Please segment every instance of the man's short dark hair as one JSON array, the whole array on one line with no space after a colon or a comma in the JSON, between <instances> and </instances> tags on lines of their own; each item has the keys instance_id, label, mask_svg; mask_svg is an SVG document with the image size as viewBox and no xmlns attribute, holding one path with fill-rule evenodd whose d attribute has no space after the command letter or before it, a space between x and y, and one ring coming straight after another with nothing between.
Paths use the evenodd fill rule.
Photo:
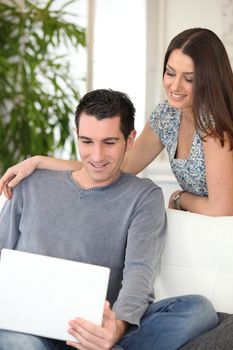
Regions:
<instances>
[{"instance_id":1,"label":"man's short dark hair","mask_svg":"<svg viewBox=\"0 0 233 350\"><path fill-rule=\"evenodd\" d=\"M80 114L84 111L87 115L94 116L96 119L101 120L107 118L112 118L116 116L120 116L120 129L124 136L126 141L131 131L134 130L134 121L135 109L133 104L127 94L109 89L98 89L87 93L83 96L78 105L75 114L75 121L78 133L79 129L79 124Z\"/></svg>"}]
</instances>

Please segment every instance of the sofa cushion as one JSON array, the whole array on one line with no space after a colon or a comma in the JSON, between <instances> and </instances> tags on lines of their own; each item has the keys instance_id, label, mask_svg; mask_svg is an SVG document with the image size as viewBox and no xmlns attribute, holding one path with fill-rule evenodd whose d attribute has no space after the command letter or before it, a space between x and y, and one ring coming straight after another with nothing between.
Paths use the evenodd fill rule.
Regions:
<instances>
[{"instance_id":1,"label":"sofa cushion","mask_svg":"<svg viewBox=\"0 0 233 350\"><path fill-rule=\"evenodd\" d=\"M198 294L203 295L209 299L217 311L233 314L233 256L232 252L233 242L233 236L232 232L233 224L233 216L221 217L213 217L171 209L167 209L167 221L168 225L166 242L160 263L158 277L155 283L156 299L158 300L179 295L192 294Z\"/></svg>"},{"instance_id":2,"label":"sofa cushion","mask_svg":"<svg viewBox=\"0 0 233 350\"><path fill-rule=\"evenodd\" d=\"M183 346L180 350L228 350L233 349L233 315L228 314L224 313L219 313L219 325L215 328Z\"/></svg>"}]
</instances>

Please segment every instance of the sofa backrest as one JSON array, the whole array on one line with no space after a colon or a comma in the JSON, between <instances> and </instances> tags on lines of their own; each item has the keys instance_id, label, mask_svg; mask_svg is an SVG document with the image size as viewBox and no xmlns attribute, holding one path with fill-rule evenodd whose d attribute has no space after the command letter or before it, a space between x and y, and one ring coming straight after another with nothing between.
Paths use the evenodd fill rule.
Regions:
<instances>
[{"instance_id":1,"label":"sofa backrest","mask_svg":"<svg viewBox=\"0 0 233 350\"><path fill-rule=\"evenodd\" d=\"M201 294L207 297L213 304L217 311L233 313L233 217L212 217L171 209L167 209L167 217L168 221L167 238L164 250L161 259L158 277L155 284L156 298L161 299L172 296L187 294Z\"/></svg>"}]
</instances>

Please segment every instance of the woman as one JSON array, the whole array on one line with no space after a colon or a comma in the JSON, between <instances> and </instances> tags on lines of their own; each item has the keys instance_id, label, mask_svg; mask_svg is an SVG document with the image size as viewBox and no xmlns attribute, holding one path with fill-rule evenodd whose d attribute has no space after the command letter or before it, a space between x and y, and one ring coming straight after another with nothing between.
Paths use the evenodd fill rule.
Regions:
<instances>
[{"instance_id":1,"label":"woman","mask_svg":"<svg viewBox=\"0 0 233 350\"><path fill-rule=\"evenodd\" d=\"M221 41L216 34L207 29L199 28L194 28L183 31L174 38L169 45L164 60L163 79L167 100L156 107L140 136L136 140L134 146L125 159L123 170L134 174L138 173L154 160L164 147L167 149L172 170L182 190L174 192L170 198L169 206L176 209L180 209L212 216L233 215L233 76L231 66L225 49ZM57 160L45 157L36 156L8 169L0 182L0 192L5 183L12 187L36 168L45 168L57 170L76 169L81 166L80 162Z\"/></svg>"}]
</instances>

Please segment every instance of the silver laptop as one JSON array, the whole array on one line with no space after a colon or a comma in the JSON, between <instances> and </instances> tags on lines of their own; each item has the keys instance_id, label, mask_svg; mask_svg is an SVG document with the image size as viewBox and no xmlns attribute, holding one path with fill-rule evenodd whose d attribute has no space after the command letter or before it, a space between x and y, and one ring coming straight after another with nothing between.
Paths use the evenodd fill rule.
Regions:
<instances>
[{"instance_id":1,"label":"silver laptop","mask_svg":"<svg viewBox=\"0 0 233 350\"><path fill-rule=\"evenodd\" d=\"M109 268L103 267L35 254L6 249L2 249L1 253L0 268L0 329L16 331L61 340L76 340L66 331L69 327L68 322L76 317L80 317L101 326L110 270Z\"/></svg>"}]
</instances>

